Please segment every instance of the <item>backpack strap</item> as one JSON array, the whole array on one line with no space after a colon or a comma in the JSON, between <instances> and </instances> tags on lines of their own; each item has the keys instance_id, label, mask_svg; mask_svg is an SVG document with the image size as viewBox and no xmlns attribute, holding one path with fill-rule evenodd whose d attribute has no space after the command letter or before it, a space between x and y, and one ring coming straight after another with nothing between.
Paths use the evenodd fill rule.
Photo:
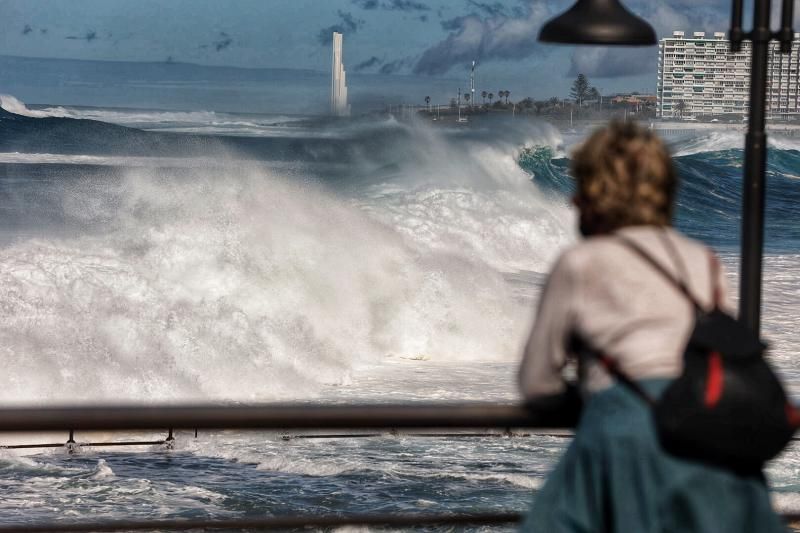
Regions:
<instances>
[{"instance_id":1,"label":"backpack strap","mask_svg":"<svg viewBox=\"0 0 800 533\"><path fill-rule=\"evenodd\" d=\"M719 278L720 274L720 269L719 260L713 252L709 251L710 268L712 292L712 302L714 306L714 309L719 309L722 302L722 290Z\"/></svg>"}]
</instances>

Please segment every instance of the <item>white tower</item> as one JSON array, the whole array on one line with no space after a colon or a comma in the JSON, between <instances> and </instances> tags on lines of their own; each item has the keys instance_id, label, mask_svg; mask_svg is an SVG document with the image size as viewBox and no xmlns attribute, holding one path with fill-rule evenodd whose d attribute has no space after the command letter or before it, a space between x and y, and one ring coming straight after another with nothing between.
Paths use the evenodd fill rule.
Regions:
<instances>
[{"instance_id":1,"label":"white tower","mask_svg":"<svg viewBox=\"0 0 800 533\"><path fill-rule=\"evenodd\" d=\"M343 37L341 33L333 32L332 45L332 68L331 91L331 114L335 116L350 116L350 106L347 102L347 97L346 74L343 64Z\"/></svg>"}]
</instances>

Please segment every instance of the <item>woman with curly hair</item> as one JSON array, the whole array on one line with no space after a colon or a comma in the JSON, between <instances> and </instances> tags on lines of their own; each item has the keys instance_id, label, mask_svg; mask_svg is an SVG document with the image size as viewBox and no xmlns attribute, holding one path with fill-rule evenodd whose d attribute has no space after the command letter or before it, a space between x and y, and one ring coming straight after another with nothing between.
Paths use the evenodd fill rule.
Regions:
<instances>
[{"instance_id":1,"label":"woman with curly hair","mask_svg":"<svg viewBox=\"0 0 800 533\"><path fill-rule=\"evenodd\" d=\"M580 230L585 239L563 252L551 271L540 298L536 320L524 352L519 376L522 393L528 401L559 394L566 390L562 372L569 358L576 355L576 339L599 350L654 397L682 372L683 351L694 324L692 304L668 281L621 241L631 241L687 287L702 306L709 308L717 301L723 308L731 309L724 274L707 247L680 234L670 226L678 181L668 151L657 135L632 123L614 123L594 133L574 154L572 168L577 187L573 201L579 211ZM537 495L522 529L533 532L675 533L770 533L786 530L772 509L765 480L760 473L745 475L669 455L660 446L648 404L617 382L592 358L579 361L580 386L585 405L572 443Z\"/></svg>"}]
</instances>

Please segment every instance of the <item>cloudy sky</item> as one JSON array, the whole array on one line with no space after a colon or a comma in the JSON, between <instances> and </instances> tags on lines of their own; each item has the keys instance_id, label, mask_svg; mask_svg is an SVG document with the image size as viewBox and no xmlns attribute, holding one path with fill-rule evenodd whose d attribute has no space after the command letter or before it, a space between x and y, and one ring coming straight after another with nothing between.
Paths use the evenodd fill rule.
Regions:
<instances>
[{"instance_id":1,"label":"cloudy sky","mask_svg":"<svg viewBox=\"0 0 800 533\"><path fill-rule=\"evenodd\" d=\"M508 87L516 96L529 95L539 98L565 94L576 72L583 72L606 93L626 89L653 92L655 84L655 47L636 49L551 46L535 42L541 23L573 3L561 0L0 0L0 55L122 61L170 61L254 68L271 67L327 70L330 59L330 31L337 30L345 33L345 60L348 71L398 76L415 75L466 79L468 66L473 59L479 61L479 86ZM626 6L652 23L661 37L670 34L673 29L716 31L727 30L730 0L626 0Z\"/></svg>"}]
</instances>

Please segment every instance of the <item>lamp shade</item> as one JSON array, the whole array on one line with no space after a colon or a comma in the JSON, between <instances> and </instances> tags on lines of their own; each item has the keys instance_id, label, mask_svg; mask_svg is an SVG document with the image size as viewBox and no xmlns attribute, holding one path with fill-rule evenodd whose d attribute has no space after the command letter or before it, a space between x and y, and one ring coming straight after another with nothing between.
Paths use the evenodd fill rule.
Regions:
<instances>
[{"instance_id":1,"label":"lamp shade","mask_svg":"<svg viewBox=\"0 0 800 533\"><path fill-rule=\"evenodd\" d=\"M540 31L539 40L545 42L572 44L620 45L652 45L656 43L656 36L652 27L646 22L630 12L617 0L578 0L569 10L546 23Z\"/></svg>"}]
</instances>

